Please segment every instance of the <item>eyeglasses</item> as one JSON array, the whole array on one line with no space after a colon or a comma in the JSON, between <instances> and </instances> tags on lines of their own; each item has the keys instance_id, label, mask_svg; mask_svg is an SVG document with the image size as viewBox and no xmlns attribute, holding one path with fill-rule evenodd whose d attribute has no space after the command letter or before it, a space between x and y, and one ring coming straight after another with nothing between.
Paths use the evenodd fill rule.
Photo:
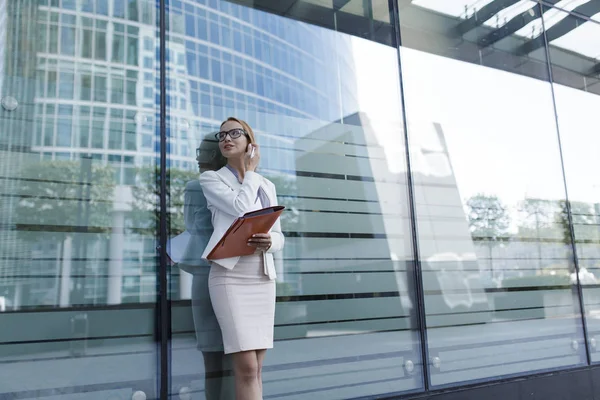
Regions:
<instances>
[{"instance_id":1,"label":"eyeglasses","mask_svg":"<svg viewBox=\"0 0 600 400\"><path fill-rule=\"evenodd\" d=\"M201 153L201 149L200 148L196 148L196 156L197 160L199 158Z\"/></svg>"},{"instance_id":2,"label":"eyeglasses","mask_svg":"<svg viewBox=\"0 0 600 400\"><path fill-rule=\"evenodd\" d=\"M227 135L229 135L231 139L236 139L243 135L249 136L248 135L243 129L238 128L227 131L221 131L215 134L215 138L220 142L224 141Z\"/></svg>"}]
</instances>

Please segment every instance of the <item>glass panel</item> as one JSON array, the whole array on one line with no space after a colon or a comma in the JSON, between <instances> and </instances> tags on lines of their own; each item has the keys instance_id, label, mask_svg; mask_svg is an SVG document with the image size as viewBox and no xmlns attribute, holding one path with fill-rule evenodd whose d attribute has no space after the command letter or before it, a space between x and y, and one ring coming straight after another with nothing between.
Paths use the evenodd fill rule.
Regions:
<instances>
[{"instance_id":1,"label":"glass panel","mask_svg":"<svg viewBox=\"0 0 600 400\"><path fill-rule=\"evenodd\" d=\"M118 34L114 34L113 39L112 57L112 61L118 63L125 63L125 40L123 35Z\"/></svg>"},{"instance_id":2,"label":"glass panel","mask_svg":"<svg viewBox=\"0 0 600 400\"><path fill-rule=\"evenodd\" d=\"M136 206L133 191L137 169L134 140L137 130L133 117L120 108L117 116L104 103L119 97L123 103L126 88L111 76L128 76L121 63L88 63L91 57L106 61L106 29L108 4L106 0L64 1L8 1L0 3L0 98L14 97L18 102L17 109L0 108L0 132L12 132L8 136L0 133L0 191L3 199L0 203L0 324L3 328L0 333L0 398L42 398L50 400L92 400L141 398L142 391L148 399L157 399L157 347L155 341L156 277L156 222L147 215L155 215L156 204L153 197L144 210ZM146 108L134 103L127 107L153 116L156 111L154 104ZM48 35L49 48L38 46L37 39ZM158 34L152 26L144 26L148 36ZM154 148L145 153L149 160L155 160ZM129 136L123 149L123 136L126 130ZM118 138L118 145L113 146L113 135ZM120 158L113 164L109 156Z\"/></svg>"},{"instance_id":3,"label":"glass panel","mask_svg":"<svg viewBox=\"0 0 600 400\"><path fill-rule=\"evenodd\" d=\"M232 356L223 356L223 335L233 335L229 324L222 335L212 305L217 304L217 312L225 325L228 314L218 310L229 305L224 299L210 301L220 276L236 295L245 296L235 282L250 282L260 293L255 301L242 297L243 305L234 305L237 319L266 312L255 329L263 329L268 340L248 344L253 348L270 347L272 316L269 312L271 289L277 291L274 318L274 348L267 351L263 373L265 398L299 399L308 396L320 399L342 399L419 390L423 388L413 275L414 261L407 204L405 147L400 103L397 49L376 42L391 43L394 34L390 26L379 22L377 34L367 28L359 38L225 1L215 2L178 1L170 3L171 20L181 20L180 35L170 32L168 70L170 211L171 256L177 265L171 266L172 333L172 393L188 392L201 398L233 398ZM251 208L279 202L287 207L280 221L286 245L273 255L276 283L265 277L260 258L246 258L232 270L250 274L233 283L223 267L214 265L209 287L209 267L201 258L214 227L198 178L199 172L194 150L200 146L201 171L217 168L208 161L219 151L213 135L223 120L231 115L247 121L253 129L260 147L260 174L272 182L277 192L270 190L264 203L253 192ZM260 43L261 51L242 59L235 49L234 30L243 27L250 46ZM290 13L327 11L326 7L298 1ZM372 20L339 11L338 16L341 25ZM373 1L370 8L388 10L388 1ZM280 61L283 51L294 56L285 69ZM230 171L223 170L231 186L239 187ZM175 61L185 59L188 67L182 70ZM261 309L243 308L254 301Z\"/></svg>"},{"instance_id":4,"label":"glass panel","mask_svg":"<svg viewBox=\"0 0 600 400\"><path fill-rule=\"evenodd\" d=\"M106 60L107 54L107 37L106 39L107 34L106 30L98 29L95 33L96 42L95 51L95 58L98 60Z\"/></svg>"},{"instance_id":5,"label":"glass panel","mask_svg":"<svg viewBox=\"0 0 600 400\"><path fill-rule=\"evenodd\" d=\"M600 339L600 321L597 316L600 305L600 286L598 282L600 275L600 180L595 172L600 165L598 154L600 146L600 138L596 131L600 121L598 111L600 107L600 81L597 74L600 69L600 23L589 21L561 12L556 12L546 18L560 19L559 23L548 29L549 47L558 119L570 205L572 226L575 239L579 270L578 277L582 287L589 343L590 357L593 362L600 362L600 354L597 350ZM564 235L570 234L569 223L566 213L562 213L559 220L564 228ZM572 270L571 280L576 281L577 277ZM545 18L546 27L550 24Z\"/></svg>"},{"instance_id":6,"label":"glass panel","mask_svg":"<svg viewBox=\"0 0 600 400\"><path fill-rule=\"evenodd\" d=\"M431 384L436 387L585 364L586 360L577 287L570 278L574 268L572 244L561 217L565 189L544 43L539 28L523 28L524 23L539 21L541 10L530 1L510 2L493 1L465 10L461 1L434 2L422 0L400 9L402 73L415 188L416 212L424 291ZM519 10L505 8L510 3L515 3Z\"/></svg>"},{"instance_id":7,"label":"glass panel","mask_svg":"<svg viewBox=\"0 0 600 400\"><path fill-rule=\"evenodd\" d=\"M81 53L82 57L88 58L92 58L92 54L94 46L93 45L93 31L91 30L85 29L81 32L83 32L81 47L82 48Z\"/></svg>"}]
</instances>

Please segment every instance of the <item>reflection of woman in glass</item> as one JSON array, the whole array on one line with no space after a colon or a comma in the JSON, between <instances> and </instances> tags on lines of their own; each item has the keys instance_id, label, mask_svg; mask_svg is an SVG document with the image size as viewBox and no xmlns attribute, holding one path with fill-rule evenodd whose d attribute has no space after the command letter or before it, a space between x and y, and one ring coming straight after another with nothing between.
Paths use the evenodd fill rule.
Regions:
<instances>
[{"instance_id":1,"label":"reflection of woman in glass","mask_svg":"<svg viewBox=\"0 0 600 400\"><path fill-rule=\"evenodd\" d=\"M178 265L183 270L193 274L192 289L192 310L197 342L197 348L202 352L205 366L205 395L207 400L224 400L233 398L232 388L227 387L223 378L223 372L226 368L220 329L210 301L208 285L208 279L210 266L202 257L202 252L206 246L213 231L211 220L211 214L207 207L207 203L202 191L199 181L195 179L187 183L185 190L184 203L184 217L186 229L190 234L190 239L183 254L182 259ZM217 170L224 165L226 160L220 156L218 145L213 136L203 140L196 152L196 157L200 171Z\"/></svg>"},{"instance_id":2,"label":"reflection of woman in glass","mask_svg":"<svg viewBox=\"0 0 600 400\"><path fill-rule=\"evenodd\" d=\"M255 253L249 256L212 260L209 281L210 297L222 331L225 354L233 353L233 366L235 378L236 396L238 400L262 400L262 379L261 372L266 350L273 347L275 299L275 272L273 253L283 249L284 239L278 219L270 233L253 235L246 244L255 248ZM227 165L219 170L205 172L200 175L200 183L212 214L214 231L202 257L207 256L235 219L246 212L277 205L275 185L256 172L260 158L260 152L252 130L245 122L235 118L230 118L224 122L216 135L221 153L227 160Z\"/></svg>"}]
</instances>

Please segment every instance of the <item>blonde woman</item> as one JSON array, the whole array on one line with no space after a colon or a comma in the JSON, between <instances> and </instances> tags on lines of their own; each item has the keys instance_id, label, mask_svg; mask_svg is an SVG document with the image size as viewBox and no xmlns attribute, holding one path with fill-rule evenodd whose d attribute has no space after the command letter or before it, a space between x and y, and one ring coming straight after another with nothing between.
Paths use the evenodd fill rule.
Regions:
<instances>
[{"instance_id":1,"label":"blonde woman","mask_svg":"<svg viewBox=\"0 0 600 400\"><path fill-rule=\"evenodd\" d=\"M249 256L212 260L209 278L210 298L222 332L225 354L232 354L237 400L262 400L262 368L266 350L273 347L274 316L275 310L275 271L273 253L281 251L285 243L279 219L269 233L255 235L246 243L257 250ZM245 121L231 117L223 122L216 136L221 154L227 159L227 165L216 171L208 171L201 174L200 183L212 216L214 231L203 254L204 259L236 218L247 212L277 205L276 188L271 182L256 172L260 159L260 151L251 128Z\"/></svg>"}]
</instances>

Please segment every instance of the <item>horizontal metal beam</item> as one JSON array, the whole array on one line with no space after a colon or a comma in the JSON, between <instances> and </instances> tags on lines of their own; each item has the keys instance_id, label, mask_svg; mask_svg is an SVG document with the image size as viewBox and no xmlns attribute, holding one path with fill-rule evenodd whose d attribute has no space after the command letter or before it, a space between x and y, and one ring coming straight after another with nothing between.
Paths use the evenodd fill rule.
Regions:
<instances>
[{"instance_id":1,"label":"horizontal metal beam","mask_svg":"<svg viewBox=\"0 0 600 400\"><path fill-rule=\"evenodd\" d=\"M333 10L335 11L339 10L344 7L344 6L350 2L350 0L333 0Z\"/></svg>"},{"instance_id":2,"label":"horizontal metal beam","mask_svg":"<svg viewBox=\"0 0 600 400\"><path fill-rule=\"evenodd\" d=\"M475 11L474 15L461 22L456 28L456 33L461 36L480 26L499 12L506 8L518 3L521 0L496 0L486 5L479 10Z\"/></svg>"},{"instance_id":3,"label":"horizontal metal beam","mask_svg":"<svg viewBox=\"0 0 600 400\"><path fill-rule=\"evenodd\" d=\"M548 42L550 42L563 36L580 26L588 21L570 14L565 18L563 19L555 25L546 30L546 35ZM544 46L544 39L543 34L522 45L517 51L517 55L524 56ZM573 12L585 15L593 15L600 12L600 1L591 1L580 6L574 9Z\"/></svg>"},{"instance_id":4,"label":"horizontal metal beam","mask_svg":"<svg viewBox=\"0 0 600 400\"><path fill-rule=\"evenodd\" d=\"M335 0L328 7L310 2L294 0L230 0L231 2L274 14L305 22L314 25L364 38L390 46L394 46L393 26L387 22L375 20L371 17L371 10L365 15L357 15L339 10L351 1L349 0Z\"/></svg>"},{"instance_id":5,"label":"horizontal metal beam","mask_svg":"<svg viewBox=\"0 0 600 400\"><path fill-rule=\"evenodd\" d=\"M481 47L485 47L490 46L503 39L513 34L531 22L539 18L541 18L543 13L551 9L550 5L543 4L540 6L536 6L529 10L516 16L510 20L504 25L494 30L478 40L478 45ZM560 0L553 0L548 2L554 4Z\"/></svg>"}]
</instances>

